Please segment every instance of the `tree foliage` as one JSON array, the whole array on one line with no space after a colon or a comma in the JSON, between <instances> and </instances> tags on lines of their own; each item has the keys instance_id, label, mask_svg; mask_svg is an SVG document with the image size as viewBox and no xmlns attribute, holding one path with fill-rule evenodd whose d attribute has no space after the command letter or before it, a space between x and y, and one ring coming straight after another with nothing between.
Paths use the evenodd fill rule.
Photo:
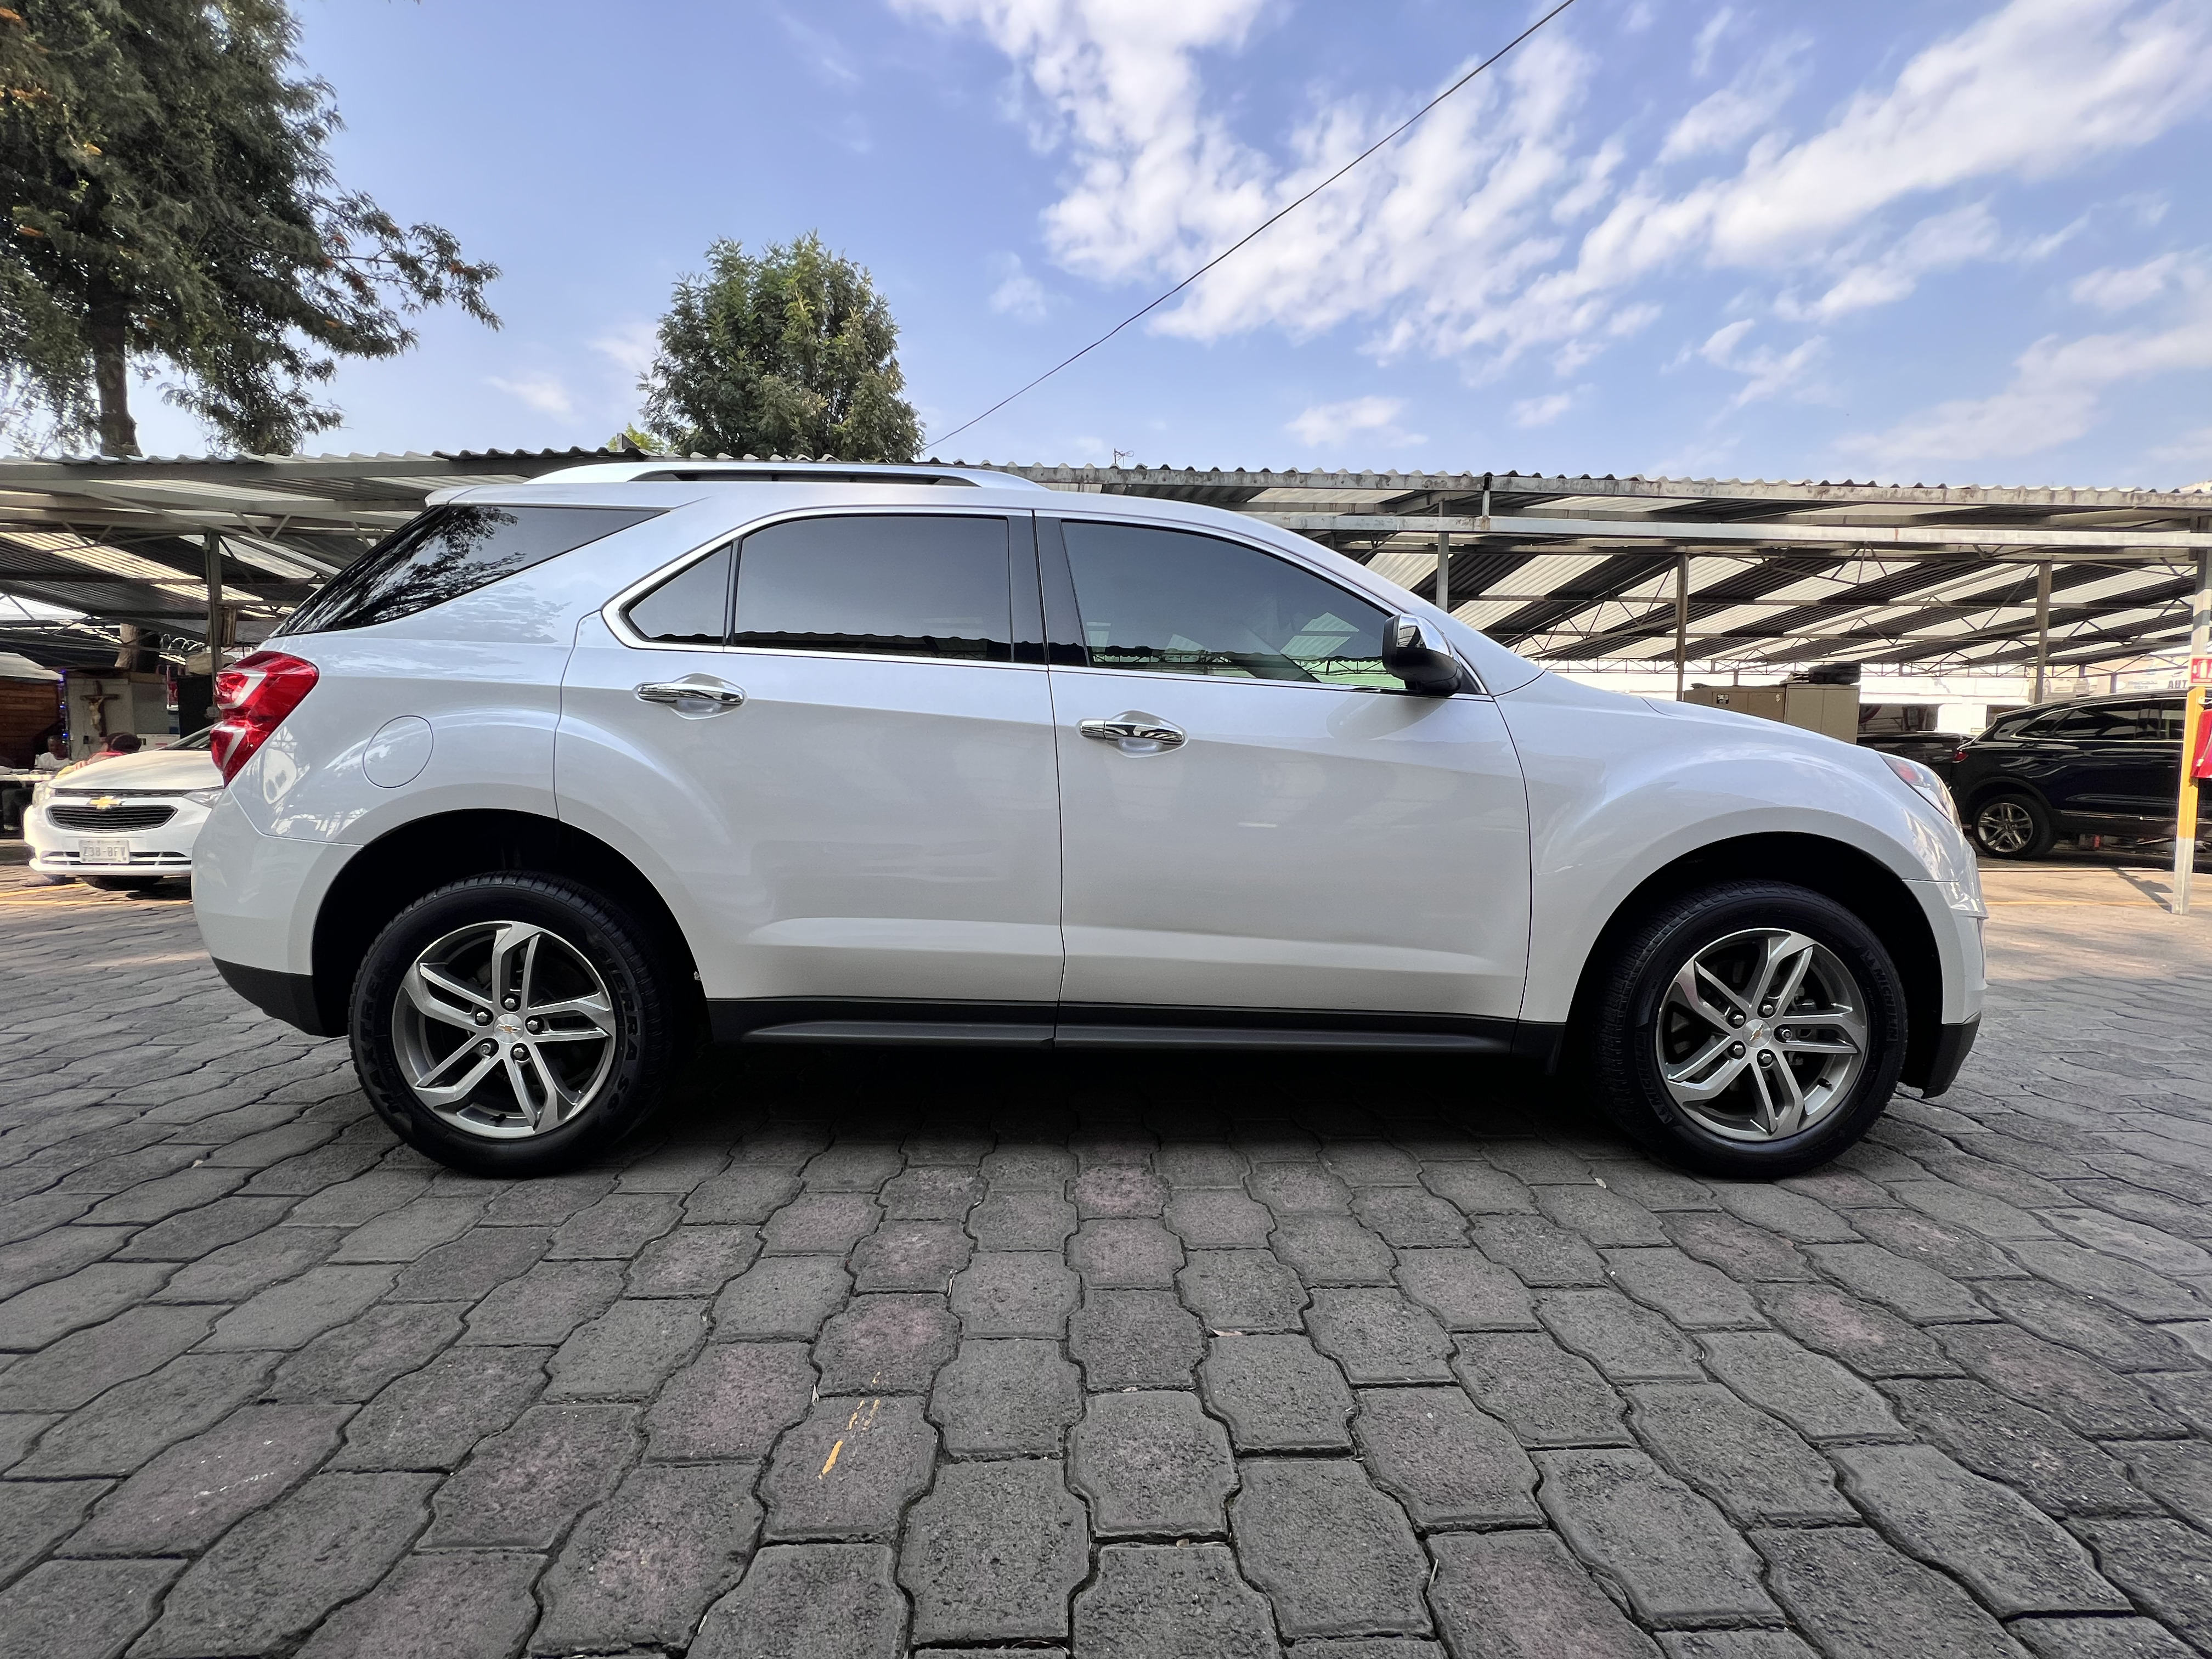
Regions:
<instances>
[{"instance_id":1,"label":"tree foliage","mask_svg":"<svg viewBox=\"0 0 2212 1659\"><path fill-rule=\"evenodd\" d=\"M680 279L659 330L659 354L643 381L646 426L675 449L688 453L825 457L853 461L901 461L913 459L921 435L896 357L897 330L866 269L826 249L815 234L750 256L736 241L719 240L708 250L708 272Z\"/></svg>"},{"instance_id":2,"label":"tree foliage","mask_svg":"<svg viewBox=\"0 0 2212 1659\"><path fill-rule=\"evenodd\" d=\"M294 53L297 27L283 0L13 0L0 8L0 160L13 223L0 238L0 354L16 394L44 411L65 445L95 435L106 453L137 453L127 395L131 368L165 365L179 377L165 393L238 450L282 453L342 417L317 395L340 357L392 356L415 343L405 317L445 301L495 327L483 293L496 270L464 259L455 237L434 225L402 226L368 197L337 184L325 146L339 121L326 83L301 76Z\"/></svg>"}]
</instances>

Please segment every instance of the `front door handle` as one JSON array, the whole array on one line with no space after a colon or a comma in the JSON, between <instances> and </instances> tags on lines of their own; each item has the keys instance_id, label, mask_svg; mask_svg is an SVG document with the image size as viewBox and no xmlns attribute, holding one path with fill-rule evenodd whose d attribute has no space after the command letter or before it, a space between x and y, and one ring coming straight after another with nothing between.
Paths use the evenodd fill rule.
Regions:
<instances>
[{"instance_id":1,"label":"front door handle","mask_svg":"<svg viewBox=\"0 0 2212 1659\"><path fill-rule=\"evenodd\" d=\"M1079 722L1078 730L1084 738L1117 744L1126 754L1150 754L1174 749L1184 744L1188 734L1182 729L1153 715L1137 711L1127 711L1112 719L1086 719Z\"/></svg>"},{"instance_id":2,"label":"front door handle","mask_svg":"<svg viewBox=\"0 0 2212 1659\"><path fill-rule=\"evenodd\" d=\"M634 688L638 700L673 708L680 715L695 716L722 713L740 707L746 699L743 690L711 676L693 673L673 682L646 683Z\"/></svg>"}]
</instances>

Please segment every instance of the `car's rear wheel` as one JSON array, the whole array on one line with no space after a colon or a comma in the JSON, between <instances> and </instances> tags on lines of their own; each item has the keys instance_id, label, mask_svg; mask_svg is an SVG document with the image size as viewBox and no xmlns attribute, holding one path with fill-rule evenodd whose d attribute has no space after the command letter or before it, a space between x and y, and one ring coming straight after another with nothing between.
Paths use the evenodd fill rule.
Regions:
<instances>
[{"instance_id":1,"label":"car's rear wheel","mask_svg":"<svg viewBox=\"0 0 2212 1659\"><path fill-rule=\"evenodd\" d=\"M1632 930L1616 954L1595 1006L1594 1079L1601 1106L1623 1130L1656 1155L1711 1175L1778 1177L1823 1164L1861 1138L1889 1102L1905 1054L1908 1018L1901 981L1881 941L1853 914L1824 896L1782 882L1747 881L1716 885L1666 904Z\"/></svg>"},{"instance_id":2,"label":"car's rear wheel","mask_svg":"<svg viewBox=\"0 0 2212 1659\"><path fill-rule=\"evenodd\" d=\"M2002 794L1984 800L1975 808L1972 823L1973 837L1979 848L1993 856L2011 859L2037 858L2050 851L2055 832L2048 811L2039 800L2023 794Z\"/></svg>"},{"instance_id":3,"label":"car's rear wheel","mask_svg":"<svg viewBox=\"0 0 2212 1659\"><path fill-rule=\"evenodd\" d=\"M353 988L350 1028L356 1064L377 1111L409 1145L453 1167L489 1175L529 1176L570 1167L617 1141L651 1114L681 1060L687 1025L675 997L678 980L651 933L605 896L562 878L508 872L461 880L417 900L386 927L364 958Z\"/></svg>"}]
</instances>

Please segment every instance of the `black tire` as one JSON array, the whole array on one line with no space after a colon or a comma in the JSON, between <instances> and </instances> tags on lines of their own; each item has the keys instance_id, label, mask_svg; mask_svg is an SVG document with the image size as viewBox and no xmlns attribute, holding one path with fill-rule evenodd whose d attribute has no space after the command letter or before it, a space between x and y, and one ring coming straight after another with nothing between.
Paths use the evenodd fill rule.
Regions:
<instances>
[{"instance_id":1,"label":"black tire","mask_svg":"<svg viewBox=\"0 0 2212 1659\"><path fill-rule=\"evenodd\" d=\"M1879 1117L1893 1093L1908 1036L1906 1001L1897 969L1879 939L1856 915L1820 893L1775 880L1746 880L1717 884L1669 902L1630 929L1620 940L1590 1009L1589 1078L1602 1110L1628 1137L1663 1159L1702 1173L1735 1178L1777 1178L1817 1168L1856 1143ZM1826 1109L1798 1132L1760 1140L1730 1139L1685 1111L1662 1079L1659 1022L1668 988L1697 953L1749 929L1789 928L1824 946L1856 981L1867 1027L1863 1057L1856 1077Z\"/></svg>"},{"instance_id":2,"label":"black tire","mask_svg":"<svg viewBox=\"0 0 2212 1659\"><path fill-rule=\"evenodd\" d=\"M155 876L121 876L90 875L80 878L87 885L101 890L130 892L150 890L159 884L161 878Z\"/></svg>"},{"instance_id":3,"label":"black tire","mask_svg":"<svg viewBox=\"0 0 2212 1659\"><path fill-rule=\"evenodd\" d=\"M382 931L362 960L351 992L349 1029L354 1062L379 1115L408 1144L449 1167L484 1176L521 1178L572 1168L615 1144L652 1115L689 1051L690 1031L678 989L682 981L653 932L607 897L566 878L509 872L470 878L435 890L410 904ZM410 1088L396 1042L397 1003L408 970L434 943L474 925L499 921L530 923L554 935L588 963L605 985L618 1026L608 1072L596 1093L566 1122L521 1139L488 1139L428 1109Z\"/></svg>"},{"instance_id":4,"label":"black tire","mask_svg":"<svg viewBox=\"0 0 2212 1659\"><path fill-rule=\"evenodd\" d=\"M2056 836L2049 811L2039 799L2021 793L2003 793L1983 798L1975 806L1972 823L1972 836L1978 848L1991 856L2009 859L2035 859L2049 853Z\"/></svg>"}]
</instances>

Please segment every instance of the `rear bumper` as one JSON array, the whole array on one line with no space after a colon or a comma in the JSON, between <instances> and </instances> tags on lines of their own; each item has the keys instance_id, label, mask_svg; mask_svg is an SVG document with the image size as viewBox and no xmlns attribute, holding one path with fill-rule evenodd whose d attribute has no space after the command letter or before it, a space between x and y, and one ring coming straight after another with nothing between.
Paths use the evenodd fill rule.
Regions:
<instances>
[{"instance_id":1,"label":"rear bumper","mask_svg":"<svg viewBox=\"0 0 2212 1659\"><path fill-rule=\"evenodd\" d=\"M1943 1094L1952 1085L1972 1048L1978 1032L1979 1016L1962 1023L1941 1025L1925 1077L1918 1082L1923 1096L1931 1097Z\"/></svg>"},{"instance_id":2,"label":"rear bumper","mask_svg":"<svg viewBox=\"0 0 2212 1659\"><path fill-rule=\"evenodd\" d=\"M314 1037L337 1035L325 1027L319 1010L313 976L255 967L216 958L215 964L228 984L242 997L267 1013Z\"/></svg>"}]
</instances>

